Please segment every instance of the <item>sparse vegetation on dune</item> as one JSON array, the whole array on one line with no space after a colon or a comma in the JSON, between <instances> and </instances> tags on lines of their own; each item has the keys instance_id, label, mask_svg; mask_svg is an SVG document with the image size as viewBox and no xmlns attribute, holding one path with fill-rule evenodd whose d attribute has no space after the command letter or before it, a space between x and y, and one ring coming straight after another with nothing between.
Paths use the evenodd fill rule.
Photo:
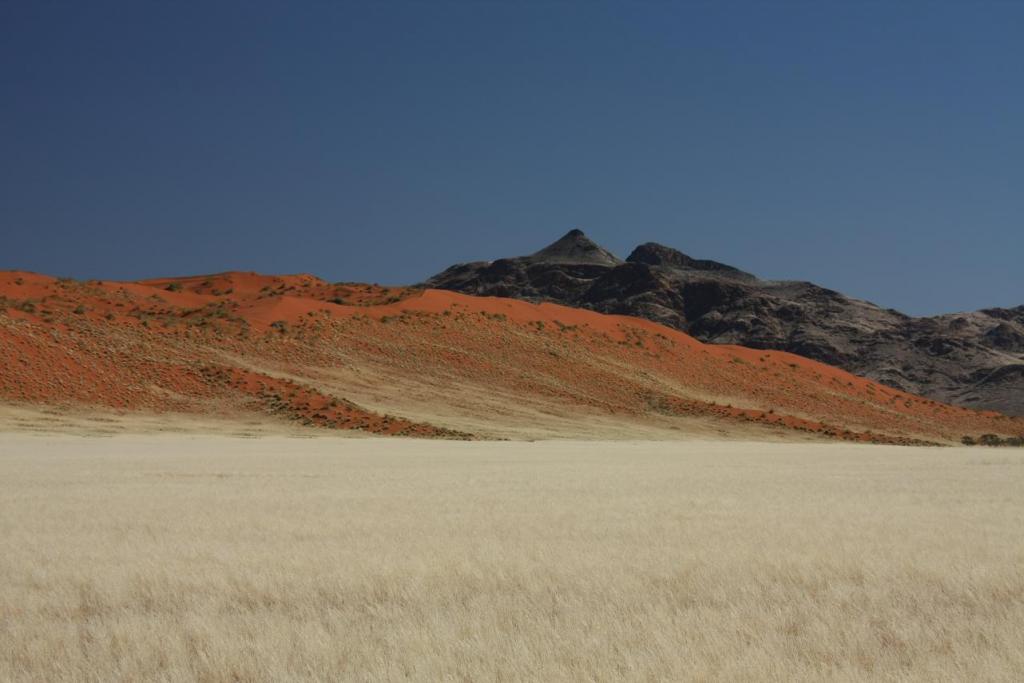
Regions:
<instances>
[{"instance_id":1,"label":"sparse vegetation on dune","mask_svg":"<svg viewBox=\"0 0 1024 683\"><path fill-rule=\"evenodd\" d=\"M940 404L790 354L700 343L682 333L645 320L507 299L472 297L445 291L329 283L309 275L271 276L243 272L129 283L59 281L46 276L0 272L0 353L19 361L0 366L0 399L25 404L232 416L246 412L323 429L361 429L377 433L495 438L510 435L510 413L528 411L564 434L589 435L588 419L609 419L632 427L658 423L667 429L692 429L696 420L727 433L756 428L769 438L824 438L877 443L959 443L965 434L992 434L1005 439L1024 435L1024 420ZM306 399L269 402L259 391L284 378ZM332 400L344 402L361 417L324 412L319 404ZM224 382L224 371L260 378L254 382Z\"/></svg>"},{"instance_id":2,"label":"sparse vegetation on dune","mask_svg":"<svg viewBox=\"0 0 1024 683\"><path fill-rule=\"evenodd\" d=\"M625 443L468 443L324 438L245 440L159 437L74 440L5 436L0 440L0 681L558 680L1013 681L1024 679L1024 545L1020 531L1024 516L1024 455L1014 450L922 449L831 444Z\"/></svg>"}]
</instances>

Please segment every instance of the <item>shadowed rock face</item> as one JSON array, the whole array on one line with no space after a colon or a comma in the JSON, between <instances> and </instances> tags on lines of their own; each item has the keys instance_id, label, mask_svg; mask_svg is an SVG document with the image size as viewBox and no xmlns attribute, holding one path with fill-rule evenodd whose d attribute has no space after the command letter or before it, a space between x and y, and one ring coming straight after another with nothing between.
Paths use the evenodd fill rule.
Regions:
<instances>
[{"instance_id":1,"label":"shadowed rock face","mask_svg":"<svg viewBox=\"0 0 1024 683\"><path fill-rule=\"evenodd\" d=\"M603 312L643 317L687 332L702 341L788 351L822 361L889 385L946 402L1024 416L1024 306L915 318L805 282L762 280L753 275L715 261L695 259L669 247L653 243L640 244L624 262L575 229L545 248L529 256L455 265L430 279L426 286L478 295L556 302Z\"/></svg>"}]
</instances>

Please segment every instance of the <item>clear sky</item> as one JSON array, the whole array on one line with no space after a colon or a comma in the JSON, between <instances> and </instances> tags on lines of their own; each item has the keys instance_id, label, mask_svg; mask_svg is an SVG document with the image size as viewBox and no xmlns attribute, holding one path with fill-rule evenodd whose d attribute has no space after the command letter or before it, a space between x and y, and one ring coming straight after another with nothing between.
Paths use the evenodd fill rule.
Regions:
<instances>
[{"instance_id":1,"label":"clear sky","mask_svg":"<svg viewBox=\"0 0 1024 683\"><path fill-rule=\"evenodd\" d=\"M642 241L655 241L773 278L805 279L917 315L1024 303L1024 2L622 2L124 2L0 1L0 269L18 268L81 278L123 279L241 269L275 273L310 272L329 279L395 283L417 282L454 262L529 253L576 226L623 257Z\"/></svg>"}]
</instances>

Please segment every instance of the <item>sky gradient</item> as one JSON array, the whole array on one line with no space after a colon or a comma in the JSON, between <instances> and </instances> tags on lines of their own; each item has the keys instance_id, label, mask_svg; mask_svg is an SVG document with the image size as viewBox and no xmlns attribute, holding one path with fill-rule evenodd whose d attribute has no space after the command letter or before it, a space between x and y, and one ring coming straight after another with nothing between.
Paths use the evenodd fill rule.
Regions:
<instances>
[{"instance_id":1,"label":"sky gradient","mask_svg":"<svg viewBox=\"0 0 1024 683\"><path fill-rule=\"evenodd\" d=\"M576 226L623 258L639 242L656 241L767 277L807 280L917 315L1024 303L1024 3L492 3L217 3L65 3L1 1L0 17L0 269L24 269L80 278L125 279L240 269L274 273L310 272L327 279L401 284L420 281L454 262L531 253Z\"/></svg>"}]
</instances>

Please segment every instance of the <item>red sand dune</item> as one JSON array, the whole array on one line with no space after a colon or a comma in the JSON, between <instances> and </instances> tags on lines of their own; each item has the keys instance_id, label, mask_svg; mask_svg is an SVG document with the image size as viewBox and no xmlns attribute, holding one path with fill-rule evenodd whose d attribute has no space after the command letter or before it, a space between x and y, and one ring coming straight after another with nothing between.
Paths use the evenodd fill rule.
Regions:
<instances>
[{"instance_id":1,"label":"red sand dune","mask_svg":"<svg viewBox=\"0 0 1024 683\"><path fill-rule=\"evenodd\" d=\"M237 272L136 282L75 281L22 272L0 272L0 399L7 401L136 410L234 414L249 410L319 428L360 429L375 433L466 438L455 418L445 418L448 399L467 386L490 388L504 395L545 402L555 410L614 416L623 420L698 418L780 431L797 431L850 440L900 443L957 441L965 435L1024 433L1024 420L951 406L907 394L793 354L703 344L682 333L641 319L508 299L472 297L445 291L327 282L310 275L269 276ZM430 393L432 423L377 413L350 402L334 370L403 378Z\"/></svg>"}]
</instances>

